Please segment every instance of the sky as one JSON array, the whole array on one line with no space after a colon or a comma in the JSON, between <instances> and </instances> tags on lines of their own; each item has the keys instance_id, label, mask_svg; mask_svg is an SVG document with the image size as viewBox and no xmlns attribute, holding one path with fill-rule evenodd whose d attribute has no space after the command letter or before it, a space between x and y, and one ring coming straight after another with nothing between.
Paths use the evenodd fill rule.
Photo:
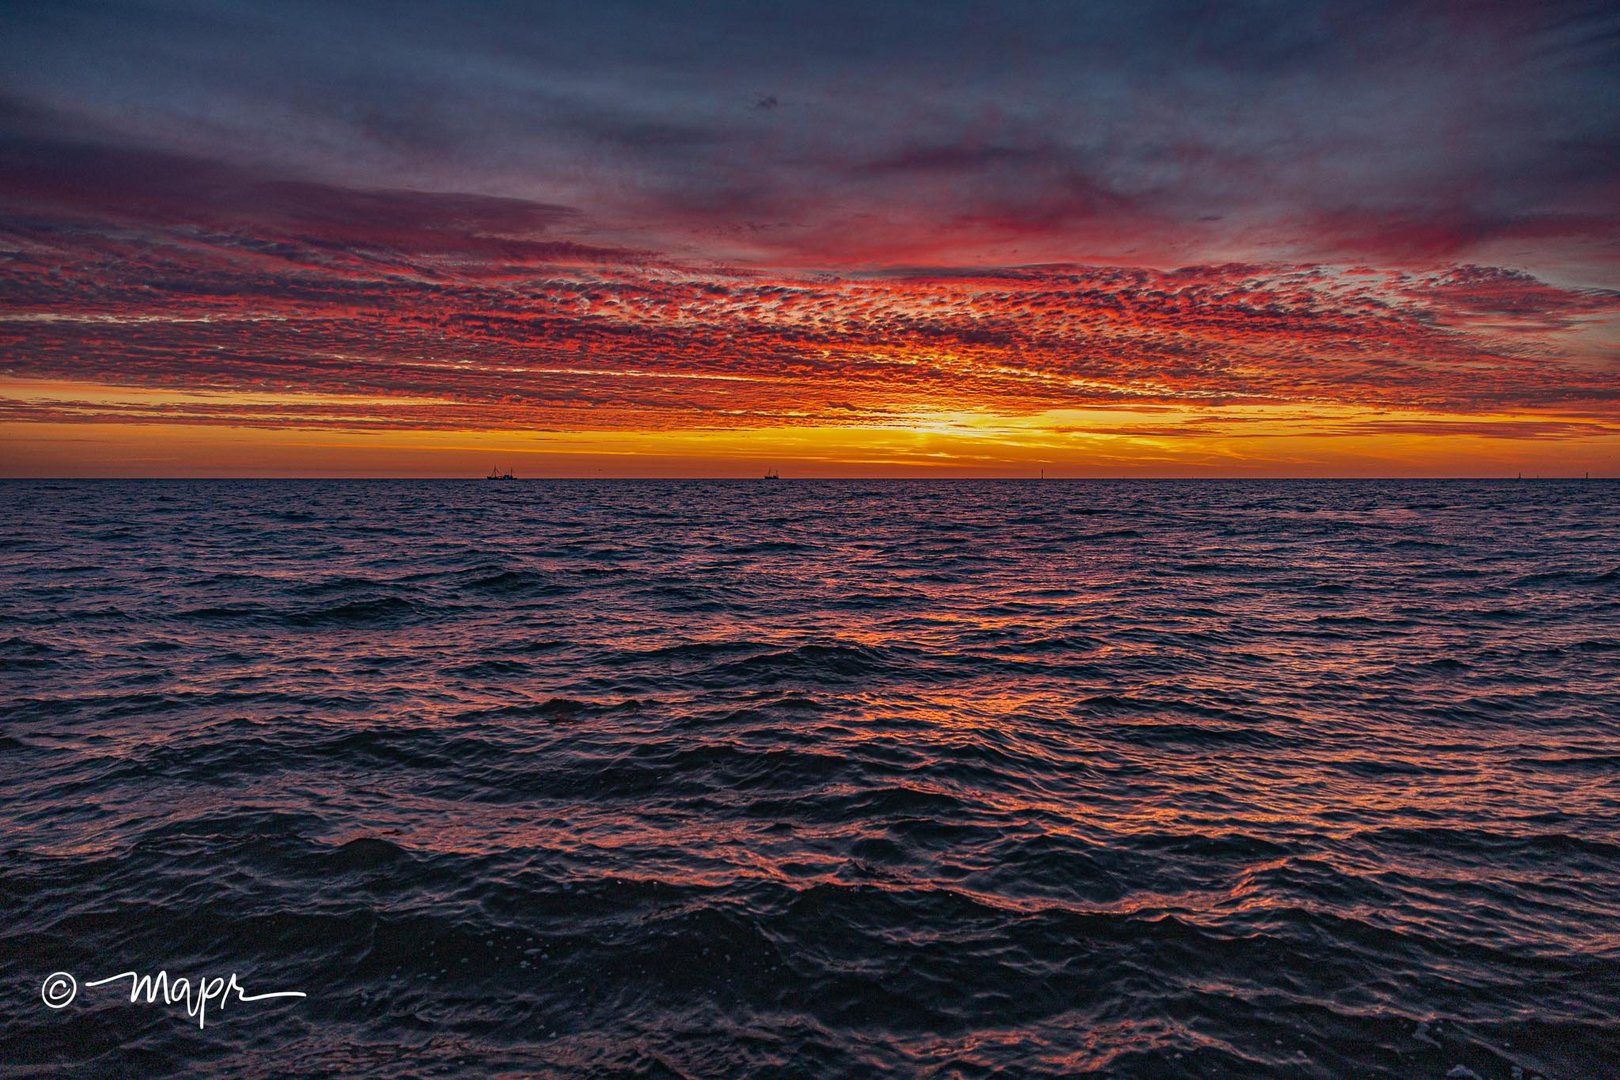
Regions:
<instances>
[{"instance_id":1,"label":"sky","mask_svg":"<svg viewBox=\"0 0 1620 1080\"><path fill-rule=\"evenodd\" d=\"M0 476L475 476L496 465L524 476L1023 476L1403 476L1620 475L1620 10L1606 4L1504 3L755 3L0 3Z\"/></svg>"}]
</instances>

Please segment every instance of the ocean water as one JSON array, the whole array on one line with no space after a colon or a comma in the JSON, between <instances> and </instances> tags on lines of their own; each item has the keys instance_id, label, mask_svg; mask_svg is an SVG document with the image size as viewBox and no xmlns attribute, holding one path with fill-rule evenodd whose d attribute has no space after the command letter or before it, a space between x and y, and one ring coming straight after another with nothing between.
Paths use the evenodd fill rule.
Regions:
<instances>
[{"instance_id":1,"label":"ocean water","mask_svg":"<svg viewBox=\"0 0 1620 1080\"><path fill-rule=\"evenodd\" d=\"M787 482L20 482L1 484L0 577L0 1067L7 1075L751 1077L1620 1077L1620 485L1603 482ZM199 1025L182 1004L131 1002L118 973L164 971L308 997L215 1003ZM77 998L48 1008L42 983L55 971L76 977Z\"/></svg>"}]
</instances>

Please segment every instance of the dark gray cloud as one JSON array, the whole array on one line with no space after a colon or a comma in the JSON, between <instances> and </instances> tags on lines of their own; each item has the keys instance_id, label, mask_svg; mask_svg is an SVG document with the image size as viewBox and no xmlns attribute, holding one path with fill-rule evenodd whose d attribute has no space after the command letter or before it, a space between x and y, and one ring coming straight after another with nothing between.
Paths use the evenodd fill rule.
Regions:
<instances>
[{"instance_id":1,"label":"dark gray cloud","mask_svg":"<svg viewBox=\"0 0 1620 1080\"><path fill-rule=\"evenodd\" d=\"M1484 245L1520 245L1522 263L1591 260L1592 238L1613 242L1620 138L1620 13L1601 5L1052 3L592 4L198 4L43 4L8 9L0 56L11 131L50 121L54 136L215 161L265 176L354 189L458 192L579 208L608 244L801 263L1119 258L1162 264L1212 257L1432 260L1463 256Z\"/></svg>"}]
</instances>

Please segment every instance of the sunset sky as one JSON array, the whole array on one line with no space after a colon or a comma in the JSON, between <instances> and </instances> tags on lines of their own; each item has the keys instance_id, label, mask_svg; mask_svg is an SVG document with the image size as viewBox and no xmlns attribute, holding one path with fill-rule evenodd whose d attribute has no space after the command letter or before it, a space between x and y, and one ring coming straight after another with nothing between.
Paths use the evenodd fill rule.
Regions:
<instances>
[{"instance_id":1,"label":"sunset sky","mask_svg":"<svg viewBox=\"0 0 1620 1080\"><path fill-rule=\"evenodd\" d=\"M480 475L495 463L526 476L837 476L1620 475L1620 10L1611 5L1418 3L299 4L53 2L0 8L0 473L25 476Z\"/></svg>"}]
</instances>

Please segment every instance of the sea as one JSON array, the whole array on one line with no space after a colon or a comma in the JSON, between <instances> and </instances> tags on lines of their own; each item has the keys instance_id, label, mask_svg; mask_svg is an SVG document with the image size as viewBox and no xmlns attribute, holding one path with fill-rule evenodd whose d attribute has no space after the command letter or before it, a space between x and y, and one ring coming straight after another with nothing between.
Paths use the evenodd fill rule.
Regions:
<instances>
[{"instance_id":1,"label":"sea","mask_svg":"<svg viewBox=\"0 0 1620 1080\"><path fill-rule=\"evenodd\" d=\"M0 483L0 1075L121 1077L631 1077L1610 1078L1620 1076L1620 483L1600 481L784 481L36 481Z\"/></svg>"}]
</instances>

